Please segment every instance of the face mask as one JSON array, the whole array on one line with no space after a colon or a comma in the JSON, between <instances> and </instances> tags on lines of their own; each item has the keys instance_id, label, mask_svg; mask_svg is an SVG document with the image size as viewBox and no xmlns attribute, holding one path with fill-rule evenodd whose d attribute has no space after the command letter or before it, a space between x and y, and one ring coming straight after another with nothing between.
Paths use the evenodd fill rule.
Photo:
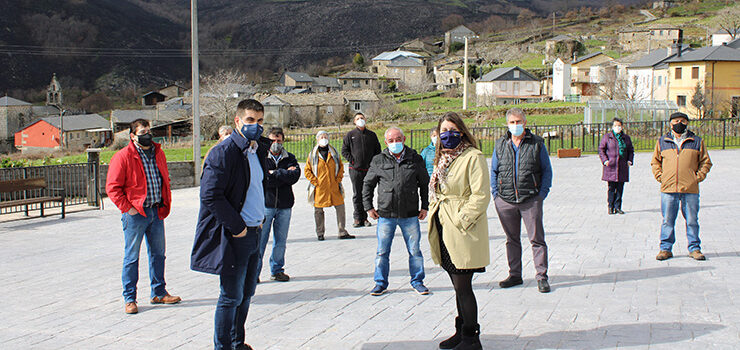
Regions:
<instances>
[{"instance_id":1,"label":"face mask","mask_svg":"<svg viewBox=\"0 0 740 350\"><path fill-rule=\"evenodd\" d=\"M355 123L356 126L361 128L365 126L366 125L366 121L363 119L358 119Z\"/></svg>"},{"instance_id":2,"label":"face mask","mask_svg":"<svg viewBox=\"0 0 740 350\"><path fill-rule=\"evenodd\" d=\"M622 132L622 127L620 126L614 126L613 129L614 133L618 133L617 134Z\"/></svg>"},{"instance_id":3,"label":"face mask","mask_svg":"<svg viewBox=\"0 0 740 350\"><path fill-rule=\"evenodd\" d=\"M241 127L241 131L244 137L248 140L258 140L260 136L261 136L263 131L263 127L261 125L254 123L256 124L245 124Z\"/></svg>"},{"instance_id":4,"label":"face mask","mask_svg":"<svg viewBox=\"0 0 740 350\"><path fill-rule=\"evenodd\" d=\"M279 154L281 153L283 149L283 145L282 144L277 142L273 142L270 147L270 151L274 154Z\"/></svg>"},{"instance_id":5,"label":"face mask","mask_svg":"<svg viewBox=\"0 0 740 350\"><path fill-rule=\"evenodd\" d=\"M434 144L436 146L438 139L438 137L436 136L432 136L431 139L432 144Z\"/></svg>"},{"instance_id":6,"label":"face mask","mask_svg":"<svg viewBox=\"0 0 740 350\"><path fill-rule=\"evenodd\" d=\"M144 147L148 147L152 145L152 137L151 133L141 135L137 135L137 141L140 145Z\"/></svg>"},{"instance_id":7,"label":"face mask","mask_svg":"<svg viewBox=\"0 0 740 350\"><path fill-rule=\"evenodd\" d=\"M507 126L512 135L517 136L519 136L523 134L524 130L524 125L522 124L511 124Z\"/></svg>"},{"instance_id":8,"label":"face mask","mask_svg":"<svg viewBox=\"0 0 740 350\"><path fill-rule=\"evenodd\" d=\"M461 133L458 131L447 131L440 134L440 139L444 148L451 149L456 148L460 144L461 140Z\"/></svg>"},{"instance_id":9,"label":"face mask","mask_svg":"<svg viewBox=\"0 0 740 350\"><path fill-rule=\"evenodd\" d=\"M403 143L401 142L393 142L388 144L388 148L390 152L394 154L398 154L402 152L403 148Z\"/></svg>"},{"instance_id":10,"label":"face mask","mask_svg":"<svg viewBox=\"0 0 740 350\"><path fill-rule=\"evenodd\" d=\"M325 147L329 144L329 140L327 139L323 139L323 138L318 140L318 145L321 147Z\"/></svg>"},{"instance_id":11,"label":"face mask","mask_svg":"<svg viewBox=\"0 0 740 350\"><path fill-rule=\"evenodd\" d=\"M683 134L685 131L687 127L687 125L682 123L672 124L672 130L678 134Z\"/></svg>"}]
</instances>

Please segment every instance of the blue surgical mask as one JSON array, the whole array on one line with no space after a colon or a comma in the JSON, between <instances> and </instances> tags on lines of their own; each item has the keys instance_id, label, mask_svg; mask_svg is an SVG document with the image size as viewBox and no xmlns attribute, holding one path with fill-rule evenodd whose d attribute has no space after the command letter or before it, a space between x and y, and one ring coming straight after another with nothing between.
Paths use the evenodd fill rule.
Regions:
<instances>
[{"instance_id":1,"label":"blue surgical mask","mask_svg":"<svg viewBox=\"0 0 740 350\"><path fill-rule=\"evenodd\" d=\"M452 130L450 131L442 132L440 135L440 140L444 148L449 149L454 149L460 144L461 140L461 132Z\"/></svg>"},{"instance_id":2,"label":"blue surgical mask","mask_svg":"<svg viewBox=\"0 0 740 350\"><path fill-rule=\"evenodd\" d=\"M436 136L432 136L431 139L432 144L434 144L436 146L438 139L438 137Z\"/></svg>"},{"instance_id":3,"label":"blue surgical mask","mask_svg":"<svg viewBox=\"0 0 740 350\"><path fill-rule=\"evenodd\" d=\"M262 134L263 132L263 127L256 123L254 124L245 124L241 127L241 131L243 135L246 139L251 141L253 140L257 141Z\"/></svg>"},{"instance_id":4,"label":"blue surgical mask","mask_svg":"<svg viewBox=\"0 0 740 350\"><path fill-rule=\"evenodd\" d=\"M510 124L509 123L508 128L512 135L517 136L519 136L523 134L524 130L524 125L522 124Z\"/></svg>"},{"instance_id":5,"label":"blue surgical mask","mask_svg":"<svg viewBox=\"0 0 740 350\"><path fill-rule=\"evenodd\" d=\"M388 144L388 148L390 152L394 154L398 154L401 153L404 147L403 143L401 142L393 142Z\"/></svg>"}]
</instances>

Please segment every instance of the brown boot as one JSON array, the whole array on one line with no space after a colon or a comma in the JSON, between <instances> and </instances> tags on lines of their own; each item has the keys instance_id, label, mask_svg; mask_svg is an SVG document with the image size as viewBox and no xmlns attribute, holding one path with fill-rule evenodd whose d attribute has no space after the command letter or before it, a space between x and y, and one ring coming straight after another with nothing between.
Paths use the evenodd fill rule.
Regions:
<instances>
[{"instance_id":1,"label":"brown boot","mask_svg":"<svg viewBox=\"0 0 740 350\"><path fill-rule=\"evenodd\" d=\"M138 308L136 302L129 302L125 303L125 313L128 314L134 314L138 313Z\"/></svg>"},{"instance_id":2,"label":"brown boot","mask_svg":"<svg viewBox=\"0 0 740 350\"><path fill-rule=\"evenodd\" d=\"M694 259L697 260L702 260L700 261L706 260L706 258L699 249L698 249L689 253L689 256Z\"/></svg>"},{"instance_id":3,"label":"brown boot","mask_svg":"<svg viewBox=\"0 0 740 350\"><path fill-rule=\"evenodd\" d=\"M663 261L661 260L666 260L672 258L673 256L672 252L663 250L662 249L656 257L656 260Z\"/></svg>"},{"instance_id":4,"label":"brown boot","mask_svg":"<svg viewBox=\"0 0 740 350\"><path fill-rule=\"evenodd\" d=\"M151 300L151 304L175 304L180 302L181 298L178 296L172 296L168 294L164 295L166 296L160 297L155 297Z\"/></svg>"}]
</instances>

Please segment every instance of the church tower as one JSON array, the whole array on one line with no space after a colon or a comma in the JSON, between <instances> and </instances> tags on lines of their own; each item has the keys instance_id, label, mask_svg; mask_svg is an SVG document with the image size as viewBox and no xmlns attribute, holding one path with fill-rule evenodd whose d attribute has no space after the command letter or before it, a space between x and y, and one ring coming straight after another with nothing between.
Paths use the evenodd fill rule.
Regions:
<instances>
[{"instance_id":1,"label":"church tower","mask_svg":"<svg viewBox=\"0 0 740 350\"><path fill-rule=\"evenodd\" d=\"M47 90L46 105L49 106L61 106L63 101L62 98L62 92L61 87L58 81L55 72L50 84Z\"/></svg>"}]
</instances>

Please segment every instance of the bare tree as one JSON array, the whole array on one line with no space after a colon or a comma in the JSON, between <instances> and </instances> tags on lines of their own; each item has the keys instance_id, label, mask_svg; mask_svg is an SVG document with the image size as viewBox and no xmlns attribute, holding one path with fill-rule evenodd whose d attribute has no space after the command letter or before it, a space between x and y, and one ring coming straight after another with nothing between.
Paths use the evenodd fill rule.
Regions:
<instances>
[{"instance_id":1,"label":"bare tree","mask_svg":"<svg viewBox=\"0 0 740 350\"><path fill-rule=\"evenodd\" d=\"M201 133L207 137L214 137L217 133L218 128L222 125L231 125L236 109L238 102L243 99L252 97L257 91L256 87L249 84L247 75L239 71L231 70L218 70L212 74L202 77L201 98L200 97L201 110L204 116L201 120Z\"/></svg>"},{"instance_id":2,"label":"bare tree","mask_svg":"<svg viewBox=\"0 0 740 350\"><path fill-rule=\"evenodd\" d=\"M740 5L736 6L730 7L720 10L718 13L717 20L717 24L721 29L729 34L732 40L736 39L739 35L738 31L740 28Z\"/></svg>"}]
</instances>

